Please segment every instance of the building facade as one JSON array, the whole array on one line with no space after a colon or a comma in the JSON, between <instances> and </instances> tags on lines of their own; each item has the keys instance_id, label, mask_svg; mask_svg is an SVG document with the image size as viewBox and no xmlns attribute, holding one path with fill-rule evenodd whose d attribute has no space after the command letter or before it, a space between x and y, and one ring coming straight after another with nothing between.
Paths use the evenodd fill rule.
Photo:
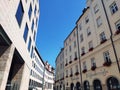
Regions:
<instances>
[{"instance_id":1,"label":"building facade","mask_svg":"<svg viewBox=\"0 0 120 90\"><path fill-rule=\"evenodd\" d=\"M65 80L65 86L66 90L120 90L120 55L119 57L120 49L120 1L118 0L87 0L86 3L87 8L85 8L76 23L76 26L64 41L64 54L65 70L64 68L65 76L64 74ZM73 40L72 34L74 37L74 30L75 32L76 30L77 34L76 40L78 41L77 46L76 53L77 51L77 57L78 63L77 61L73 61L75 56L74 51L75 53L75 48L73 48L74 38ZM78 76L74 76L75 71L76 72L77 68L75 70L76 64L78 64L79 74ZM79 84L76 83L79 82ZM77 87L78 84L78 89Z\"/></svg>"},{"instance_id":2,"label":"building facade","mask_svg":"<svg viewBox=\"0 0 120 90\"><path fill-rule=\"evenodd\" d=\"M64 66L65 68L64 63L64 48L62 48L56 59L56 68L55 81L55 89L58 90L65 90L65 86L64 77L64 68L65 70Z\"/></svg>"},{"instance_id":3,"label":"building facade","mask_svg":"<svg viewBox=\"0 0 120 90\"><path fill-rule=\"evenodd\" d=\"M53 90L54 86L54 68L49 64L47 63L49 62L45 62L45 66L44 75L43 86L43 90Z\"/></svg>"}]
</instances>

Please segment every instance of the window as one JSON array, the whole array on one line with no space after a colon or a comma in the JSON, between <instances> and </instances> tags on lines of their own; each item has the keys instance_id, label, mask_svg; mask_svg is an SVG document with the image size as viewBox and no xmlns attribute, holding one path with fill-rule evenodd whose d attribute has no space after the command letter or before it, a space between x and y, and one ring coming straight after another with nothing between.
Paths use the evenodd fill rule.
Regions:
<instances>
[{"instance_id":1,"label":"window","mask_svg":"<svg viewBox=\"0 0 120 90\"><path fill-rule=\"evenodd\" d=\"M21 24L24 12L21 0L20 1L20 2L17 9L16 15L15 15L18 23L20 27Z\"/></svg>"},{"instance_id":2,"label":"window","mask_svg":"<svg viewBox=\"0 0 120 90\"><path fill-rule=\"evenodd\" d=\"M76 59L77 57L77 52L74 52L74 55Z\"/></svg>"},{"instance_id":3,"label":"window","mask_svg":"<svg viewBox=\"0 0 120 90\"><path fill-rule=\"evenodd\" d=\"M91 66L96 66L95 59L96 58L91 58Z\"/></svg>"},{"instance_id":4,"label":"window","mask_svg":"<svg viewBox=\"0 0 120 90\"><path fill-rule=\"evenodd\" d=\"M36 15L37 8L35 4L34 15Z\"/></svg>"},{"instance_id":5,"label":"window","mask_svg":"<svg viewBox=\"0 0 120 90\"><path fill-rule=\"evenodd\" d=\"M72 75L73 73L72 68L70 69L71 73Z\"/></svg>"},{"instance_id":6,"label":"window","mask_svg":"<svg viewBox=\"0 0 120 90\"><path fill-rule=\"evenodd\" d=\"M66 63L68 63L68 60L66 58Z\"/></svg>"},{"instance_id":7,"label":"window","mask_svg":"<svg viewBox=\"0 0 120 90\"><path fill-rule=\"evenodd\" d=\"M72 61L72 56L70 56L70 61Z\"/></svg>"},{"instance_id":8,"label":"window","mask_svg":"<svg viewBox=\"0 0 120 90\"><path fill-rule=\"evenodd\" d=\"M87 36L91 35L91 32L89 26L87 29Z\"/></svg>"},{"instance_id":9,"label":"window","mask_svg":"<svg viewBox=\"0 0 120 90\"><path fill-rule=\"evenodd\" d=\"M32 7L30 3L30 5L28 15L29 15L29 19L31 19L32 11Z\"/></svg>"},{"instance_id":10,"label":"window","mask_svg":"<svg viewBox=\"0 0 120 90\"><path fill-rule=\"evenodd\" d=\"M87 69L86 62L85 60L83 63L83 68L84 70Z\"/></svg>"},{"instance_id":11,"label":"window","mask_svg":"<svg viewBox=\"0 0 120 90\"><path fill-rule=\"evenodd\" d=\"M100 40L102 41L106 40L106 37L104 32L103 31L100 35Z\"/></svg>"},{"instance_id":12,"label":"window","mask_svg":"<svg viewBox=\"0 0 120 90\"><path fill-rule=\"evenodd\" d=\"M78 65L76 65L76 72L78 72Z\"/></svg>"},{"instance_id":13,"label":"window","mask_svg":"<svg viewBox=\"0 0 120 90\"><path fill-rule=\"evenodd\" d=\"M68 70L66 70L66 76L68 76Z\"/></svg>"},{"instance_id":14,"label":"window","mask_svg":"<svg viewBox=\"0 0 120 90\"><path fill-rule=\"evenodd\" d=\"M80 36L80 40L82 43L83 39L83 34L81 34Z\"/></svg>"},{"instance_id":15,"label":"window","mask_svg":"<svg viewBox=\"0 0 120 90\"><path fill-rule=\"evenodd\" d=\"M108 51L104 52L103 54L105 62L110 62L111 60L110 61L110 56Z\"/></svg>"},{"instance_id":16,"label":"window","mask_svg":"<svg viewBox=\"0 0 120 90\"><path fill-rule=\"evenodd\" d=\"M76 46L76 41L74 41L74 49Z\"/></svg>"},{"instance_id":17,"label":"window","mask_svg":"<svg viewBox=\"0 0 120 90\"><path fill-rule=\"evenodd\" d=\"M69 42L71 42L71 38L69 38Z\"/></svg>"},{"instance_id":18,"label":"window","mask_svg":"<svg viewBox=\"0 0 120 90\"><path fill-rule=\"evenodd\" d=\"M94 8L94 13L96 14L99 10L97 3Z\"/></svg>"},{"instance_id":19,"label":"window","mask_svg":"<svg viewBox=\"0 0 120 90\"><path fill-rule=\"evenodd\" d=\"M89 49L92 48L93 48L93 44L91 40L89 43Z\"/></svg>"},{"instance_id":20,"label":"window","mask_svg":"<svg viewBox=\"0 0 120 90\"><path fill-rule=\"evenodd\" d=\"M34 25L34 18L32 22L32 26L31 29L33 33Z\"/></svg>"},{"instance_id":21,"label":"window","mask_svg":"<svg viewBox=\"0 0 120 90\"><path fill-rule=\"evenodd\" d=\"M80 23L79 25L79 29L82 30L82 27Z\"/></svg>"},{"instance_id":22,"label":"window","mask_svg":"<svg viewBox=\"0 0 120 90\"><path fill-rule=\"evenodd\" d=\"M28 49L28 51L30 51L31 43L31 38L29 38Z\"/></svg>"},{"instance_id":23,"label":"window","mask_svg":"<svg viewBox=\"0 0 120 90\"><path fill-rule=\"evenodd\" d=\"M102 24L101 16L100 18L99 16L96 20L97 24L97 27L100 27Z\"/></svg>"},{"instance_id":24,"label":"window","mask_svg":"<svg viewBox=\"0 0 120 90\"><path fill-rule=\"evenodd\" d=\"M34 31L34 37L33 38L35 42L36 35L36 31Z\"/></svg>"},{"instance_id":25,"label":"window","mask_svg":"<svg viewBox=\"0 0 120 90\"><path fill-rule=\"evenodd\" d=\"M71 53L71 46L69 46L69 50Z\"/></svg>"},{"instance_id":26,"label":"window","mask_svg":"<svg viewBox=\"0 0 120 90\"><path fill-rule=\"evenodd\" d=\"M25 42L26 42L28 34L28 28L27 24L26 24L23 37Z\"/></svg>"},{"instance_id":27,"label":"window","mask_svg":"<svg viewBox=\"0 0 120 90\"><path fill-rule=\"evenodd\" d=\"M113 2L111 6L110 4L110 8L111 14L113 14L118 11L118 8L115 2L114 3Z\"/></svg>"},{"instance_id":28,"label":"window","mask_svg":"<svg viewBox=\"0 0 120 90\"><path fill-rule=\"evenodd\" d=\"M116 25L116 29L119 30L120 30L120 20L119 20L114 24Z\"/></svg>"},{"instance_id":29,"label":"window","mask_svg":"<svg viewBox=\"0 0 120 90\"><path fill-rule=\"evenodd\" d=\"M76 35L76 32L74 30L73 37L77 36Z\"/></svg>"},{"instance_id":30,"label":"window","mask_svg":"<svg viewBox=\"0 0 120 90\"><path fill-rule=\"evenodd\" d=\"M81 49L82 54L83 53L85 53L85 48L83 46Z\"/></svg>"},{"instance_id":31,"label":"window","mask_svg":"<svg viewBox=\"0 0 120 90\"><path fill-rule=\"evenodd\" d=\"M66 57L67 55L67 48L66 50Z\"/></svg>"},{"instance_id":32,"label":"window","mask_svg":"<svg viewBox=\"0 0 120 90\"><path fill-rule=\"evenodd\" d=\"M32 59L33 51L33 45L32 47L31 53L31 57Z\"/></svg>"},{"instance_id":33,"label":"window","mask_svg":"<svg viewBox=\"0 0 120 90\"><path fill-rule=\"evenodd\" d=\"M85 23L87 24L89 21L88 15L86 18L85 16Z\"/></svg>"}]
</instances>

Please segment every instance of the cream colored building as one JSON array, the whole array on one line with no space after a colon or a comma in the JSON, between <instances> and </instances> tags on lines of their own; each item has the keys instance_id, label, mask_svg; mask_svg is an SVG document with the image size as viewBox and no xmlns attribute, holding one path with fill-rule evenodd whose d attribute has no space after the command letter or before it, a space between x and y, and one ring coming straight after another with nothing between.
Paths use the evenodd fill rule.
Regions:
<instances>
[{"instance_id":1,"label":"cream colored building","mask_svg":"<svg viewBox=\"0 0 120 90\"><path fill-rule=\"evenodd\" d=\"M55 64L56 62L56 66L55 79L55 89L58 90L65 90L65 85L64 78L65 80L64 75L64 66L65 68L64 63L64 48L62 48L56 59Z\"/></svg>"},{"instance_id":2,"label":"cream colored building","mask_svg":"<svg viewBox=\"0 0 120 90\"><path fill-rule=\"evenodd\" d=\"M65 70L64 68L65 86L66 90L120 90L120 41L120 0L87 0L86 2L87 6L83 11L82 15L79 18L76 23L76 26L64 41L64 56ZM76 71L75 66L76 68L78 64L79 74L78 76L73 76ZM74 40L78 40L76 48L73 47L74 44ZM77 60L75 61L74 62L75 50L77 53ZM77 89L76 83L79 82L79 87L81 87ZM77 37L74 37L74 32L77 32Z\"/></svg>"},{"instance_id":3,"label":"cream colored building","mask_svg":"<svg viewBox=\"0 0 120 90\"><path fill-rule=\"evenodd\" d=\"M33 53L33 49L35 46L36 37L38 24L39 16L39 0L0 0L0 41L0 90L28 90L29 86L29 82L31 66L32 66L32 61L31 57Z\"/></svg>"}]
</instances>

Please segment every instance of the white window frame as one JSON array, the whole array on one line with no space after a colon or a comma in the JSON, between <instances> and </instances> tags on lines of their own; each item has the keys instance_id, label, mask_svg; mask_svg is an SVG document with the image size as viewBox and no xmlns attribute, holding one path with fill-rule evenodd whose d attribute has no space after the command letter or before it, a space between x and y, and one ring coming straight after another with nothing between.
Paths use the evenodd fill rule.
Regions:
<instances>
[{"instance_id":1,"label":"white window frame","mask_svg":"<svg viewBox=\"0 0 120 90\"><path fill-rule=\"evenodd\" d=\"M96 19L97 27L100 27L102 24L102 20L100 16Z\"/></svg>"},{"instance_id":2,"label":"white window frame","mask_svg":"<svg viewBox=\"0 0 120 90\"><path fill-rule=\"evenodd\" d=\"M95 15L99 10L98 5L97 3L94 7L94 11Z\"/></svg>"},{"instance_id":3,"label":"white window frame","mask_svg":"<svg viewBox=\"0 0 120 90\"><path fill-rule=\"evenodd\" d=\"M103 53L103 55L105 62L110 62L111 61L109 51L107 51Z\"/></svg>"},{"instance_id":4,"label":"white window frame","mask_svg":"<svg viewBox=\"0 0 120 90\"><path fill-rule=\"evenodd\" d=\"M114 2L110 5L110 10L112 15L113 14L117 12L118 11L118 7L116 3Z\"/></svg>"},{"instance_id":5,"label":"white window frame","mask_svg":"<svg viewBox=\"0 0 120 90\"><path fill-rule=\"evenodd\" d=\"M116 30L120 30L120 20L119 20L115 23L116 29Z\"/></svg>"},{"instance_id":6,"label":"white window frame","mask_svg":"<svg viewBox=\"0 0 120 90\"><path fill-rule=\"evenodd\" d=\"M104 32L103 31L100 35L100 39L101 41L106 40L106 37Z\"/></svg>"}]
</instances>

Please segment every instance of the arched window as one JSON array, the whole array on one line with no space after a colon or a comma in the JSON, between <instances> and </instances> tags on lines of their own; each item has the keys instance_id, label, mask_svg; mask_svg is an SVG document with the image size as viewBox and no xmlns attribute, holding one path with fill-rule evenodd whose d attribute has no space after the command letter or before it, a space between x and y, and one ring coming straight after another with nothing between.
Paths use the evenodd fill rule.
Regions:
<instances>
[{"instance_id":1,"label":"arched window","mask_svg":"<svg viewBox=\"0 0 120 90\"><path fill-rule=\"evenodd\" d=\"M120 84L118 80L114 77L111 77L107 79L107 86L108 90L120 90Z\"/></svg>"},{"instance_id":2,"label":"arched window","mask_svg":"<svg viewBox=\"0 0 120 90\"><path fill-rule=\"evenodd\" d=\"M76 85L76 90L81 90L80 83L81 82L77 82Z\"/></svg>"},{"instance_id":3,"label":"arched window","mask_svg":"<svg viewBox=\"0 0 120 90\"><path fill-rule=\"evenodd\" d=\"M90 90L90 86L88 81L85 81L84 84L84 90Z\"/></svg>"},{"instance_id":4,"label":"arched window","mask_svg":"<svg viewBox=\"0 0 120 90\"><path fill-rule=\"evenodd\" d=\"M96 79L98 80L94 80L93 83L94 90L102 90L102 86L100 80Z\"/></svg>"},{"instance_id":5,"label":"arched window","mask_svg":"<svg viewBox=\"0 0 120 90\"><path fill-rule=\"evenodd\" d=\"M72 89L70 90L74 90L74 84L72 82L70 88Z\"/></svg>"}]
</instances>

